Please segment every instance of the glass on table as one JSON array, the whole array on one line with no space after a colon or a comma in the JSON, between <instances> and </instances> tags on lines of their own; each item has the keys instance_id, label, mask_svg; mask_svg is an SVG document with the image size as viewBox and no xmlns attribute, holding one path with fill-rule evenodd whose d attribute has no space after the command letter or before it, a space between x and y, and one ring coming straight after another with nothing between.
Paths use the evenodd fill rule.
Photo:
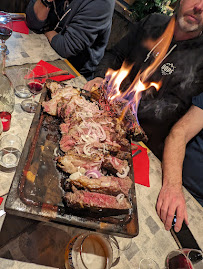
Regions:
<instances>
[{"instance_id":1,"label":"glass on table","mask_svg":"<svg viewBox=\"0 0 203 269\"><path fill-rule=\"evenodd\" d=\"M118 247L119 251L125 251L129 249L131 247L132 243L132 238L118 237L119 236L115 236L117 237L109 235L110 240L114 242L114 244Z\"/></svg>"},{"instance_id":2,"label":"glass on table","mask_svg":"<svg viewBox=\"0 0 203 269\"><path fill-rule=\"evenodd\" d=\"M21 138L17 135L8 134L8 135L3 136L0 140L0 165L5 168L9 169L10 168L14 168L17 166L22 150L22 143Z\"/></svg>"},{"instance_id":3,"label":"glass on table","mask_svg":"<svg viewBox=\"0 0 203 269\"><path fill-rule=\"evenodd\" d=\"M5 112L12 113L14 109L15 103L15 98L13 86L10 79L9 78L6 74L5 71L5 59L4 57L5 53L1 53L0 51L0 112Z\"/></svg>"},{"instance_id":4,"label":"glass on table","mask_svg":"<svg viewBox=\"0 0 203 269\"><path fill-rule=\"evenodd\" d=\"M9 52L6 45L5 44L6 40L11 36L13 27L12 19L9 13L8 13L1 11L0 12L0 37L2 44L0 45L0 49L1 53L2 51L6 52L7 55Z\"/></svg>"},{"instance_id":5,"label":"glass on table","mask_svg":"<svg viewBox=\"0 0 203 269\"><path fill-rule=\"evenodd\" d=\"M159 266L158 265L153 259L149 258L145 258L141 260L139 264L139 269L159 269Z\"/></svg>"},{"instance_id":6,"label":"glass on table","mask_svg":"<svg viewBox=\"0 0 203 269\"><path fill-rule=\"evenodd\" d=\"M175 250L171 252L167 255L166 262L166 269L199 269L203 268L203 253L201 250L191 249L178 249L180 250Z\"/></svg>"},{"instance_id":7,"label":"glass on table","mask_svg":"<svg viewBox=\"0 0 203 269\"><path fill-rule=\"evenodd\" d=\"M17 73L17 75L14 82L14 87L15 95L20 98L27 98L32 96L32 95L29 89L29 84L31 80L32 82L34 78L34 74L33 71L29 68L20 68Z\"/></svg>"},{"instance_id":8,"label":"glass on table","mask_svg":"<svg viewBox=\"0 0 203 269\"><path fill-rule=\"evenodd\" d=\"M110 269L113 264L118 257L118 252L114 252L114 246L107 236L105 235L93 232L89 232L80 235L72 239L69 243L66 249L65 256L65 265L66 269L72 268L79 269Z\"/></svg>"},{"instance_id":9,"label":"glass on table","mask_svg":"<svg viewBox=\"0 0 203 269\"><path fill-rule=\"evenodd\" d=\"M36 65L31 67L33 75L32 79L29 80L28 85L29 91L30 91L32 95L32 99L27 99L23 101L22 100L21 106L23 110L29 113L31 113L35 112L37 108L39 103L36 101L35 100L35 96L40 93L42 92L44 85L48 77L48 73L46 68L40 65Z\"/></svg>"}]
</instances>

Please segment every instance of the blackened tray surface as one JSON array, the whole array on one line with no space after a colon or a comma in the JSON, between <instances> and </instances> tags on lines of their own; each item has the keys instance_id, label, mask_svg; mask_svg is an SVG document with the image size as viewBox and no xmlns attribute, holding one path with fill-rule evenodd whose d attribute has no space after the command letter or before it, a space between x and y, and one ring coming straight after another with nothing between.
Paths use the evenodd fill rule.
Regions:
<instances>
[{"instance_id":1,"label":"blackened tray surface","mask_svg":"<svg viewBox=\"0 0 203 269\"><path fill-rule=\"evenodd\" d=\"M65 207L62 201L63 192L64 174L56 168L56 163L54 159L54 150L59 147L58 143L60 138L59 128L56 128L60 123L58 119L42 112L41 106L39 106L34 118L14 177L7 199L5 207L6 212L28 218L44 221L52 221L64 224L69 224L125 237L133 237L138 235L138 219L133 169L131 160L130 176L133 182L132 187L129 193L129 199L133 208L125 212L120 212L109 209L107 210L79 209L77 210ZM41 96L40 103L47 97L46 89Z\"/></svg>"}]
</instances>

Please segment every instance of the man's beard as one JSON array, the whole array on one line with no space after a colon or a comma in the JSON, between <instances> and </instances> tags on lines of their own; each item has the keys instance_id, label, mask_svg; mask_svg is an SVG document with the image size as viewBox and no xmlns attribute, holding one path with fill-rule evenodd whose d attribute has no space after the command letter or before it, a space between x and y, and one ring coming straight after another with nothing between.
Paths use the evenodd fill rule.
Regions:
<instances>
[{"instance_id":1,"label":"man's beard","mask_svg":"<svg viewBox=\"0 0 203 269\"><path fill-rule=\"evenodd\" d=\"M194 32L200 29L200 25L197 23L190 23L186 21L184 16L181 16L178 21L180 27L182 31L187 32Z\"/></svg>"}]
</instances>

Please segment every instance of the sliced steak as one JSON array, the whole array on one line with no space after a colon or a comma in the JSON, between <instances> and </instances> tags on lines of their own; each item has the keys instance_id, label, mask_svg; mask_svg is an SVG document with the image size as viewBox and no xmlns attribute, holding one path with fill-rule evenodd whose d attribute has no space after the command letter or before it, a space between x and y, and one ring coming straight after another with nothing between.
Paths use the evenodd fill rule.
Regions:
<instances>
[{"instance_id":1,"label":"sliced steak","mask_svg":"<svg viewBox=\"0 0 203 269\"><path fill-rule=\"evenodd\" d=\"M124 199L120 199L114 196L98 193L79 190L78 190L73 193L71 192L67 192L64 196L64 200L67 206L72 207L87 208L91 208L89 207L108 209L106 208L113 209L124 210L132 208L128 200L124 197L122 198Z\"/></svg>"},{"instance_id":2,"label":"sliced steak","mask_svg":"<svg viewBox=\"0 0 203 269\"><path fill-rule=\"evenodd\" d=\"M132 180L128 177L123 178L123 179L117 177L109 176L102 176L98 178L91 178L91 179L86 176L79 176L78 178L74 179L68 179L68 182L72 182L70 183L77 187L86 189L93 192L97 192L106 194L117 195L121 193L122 193L126 196L128 196L129 190L131 188L132 184Z\"/></svg>"},{"instance_id":3,"label":"sliced steak","mask_svg":"<svg viewBox=\"0 0 203 269\"><path fill-rule=\"evenodd\" d=\"M79 156L80 155L72 154L68 154L66 155L58 158L57 163L57 164L64 172L72 174L78 171L78 168L83 168L86 170L84 171L95 169L99 170L101 165L101 160L97 157L93 156L95 157L92 158L85 155L84 154Z\"/></svg>"}]
</instances>

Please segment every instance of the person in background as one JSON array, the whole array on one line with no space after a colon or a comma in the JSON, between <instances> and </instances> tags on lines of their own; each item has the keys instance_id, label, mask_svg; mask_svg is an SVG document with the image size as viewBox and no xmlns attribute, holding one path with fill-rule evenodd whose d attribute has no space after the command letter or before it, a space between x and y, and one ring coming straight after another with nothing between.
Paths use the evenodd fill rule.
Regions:
<instances>
[{"instance_id":1,"label":"person in background","mask_svg":"<svg viewBox=\"0 0 203 269\"><path fill-rule=\"evenodd\" d=\"M54 50L62 57L68 59L77 70L88 79L92 78L97 65L100 61L104 54L105 48L108 42L111 29L112 19L115 4L115 0L66 0L31 0L26 10L27 25L32 30L38 33L44 33Z\"/></svg>"},{"instance_id":2,"label":"person in background","mask_svg":"<svg viewBox=\"0 0 203 269\"><path fill-rule=\"evenodd\" d=\"M0 5L0 10L2 11L14 13L22 13L22 12L24 13L29 2L29 0L14 0L10 1L6 0L1 0Z\"/></svg>"},{"instance_id":3,"label":"person in background","mask_svg":"<svg viewBox=\"0 0 203 269\"><path fill-rule=\"evenodd\" d=\"M149 139L147 145L150 149L161 161L163 152L164 144L165 139L169 133L172 126L184 115L191 105L192 97L201 93L203 88L203 37L202 33L203 27L203 0L182 0L178 2L175 14L175 27L172 41L164 58L154 73L148 78L147 82L157 82L161 81L162 85L158 92L153 87L143 92L138 111L138 119L141 126L144 130ZM84 88L89 91L93 85L100 85L108 68L115 70L119 69L124 61L134 64L130 73L121 86L124 91L133 81L138 72L145 70L156 58L158 54L155 50L158 41L150 51L145 45L148 39L156 40L162 35L169 23L171 17L161 14L151 14L134 25L131 31L119 42L110 50L106 52L95 73L95 79L87 83ZM164 42L163 39L159 45Z\"/></svg>"},{"instance_id":4,"label":"person in background","mask_svg":"<svg viewBox=\"0 0 203 269\"><path fill-rule=\"evenodd\" d=\"M183 220L188 224L188 218L186 208L186 204L182 187L182 183L187 189L203 207L203 92L199 95L192 98L192 105L188 112L174 125L165 141L162 166L163 172L163 185L158 197L157 206L157 212L165 226L166 230L170 230L174 216L176 212L176 218L175 231L179 232L181 228Z\"/></svg>"}]
</instances>

